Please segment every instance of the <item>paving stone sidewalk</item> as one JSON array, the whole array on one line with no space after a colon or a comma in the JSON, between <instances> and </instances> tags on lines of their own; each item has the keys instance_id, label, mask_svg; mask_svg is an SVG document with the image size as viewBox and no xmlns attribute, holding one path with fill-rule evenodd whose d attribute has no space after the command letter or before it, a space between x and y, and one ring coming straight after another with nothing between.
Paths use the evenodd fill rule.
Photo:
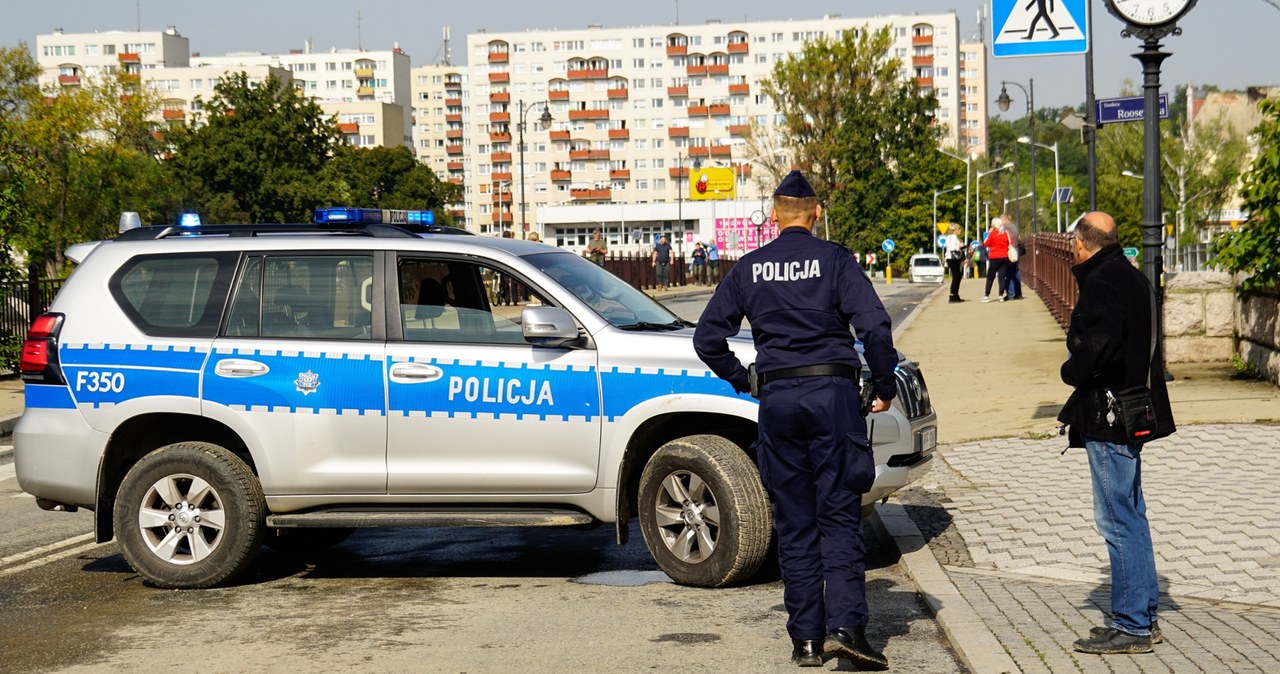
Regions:
<instances>
[{"instance_id":1,"label":"paving stone sidewalk","mask_svg":"<svg viewBox=\"0 0 1280 674\"><path fill-rule=\"evenodd\" d=\"M1153 443L1144 453L1143 481L1163 594L1161 622L1168 639L1151 655L1098 657L1072 652L1070 642L1103 620L1109 604L1108 568L1105 547L1093 524L1088 464L1082 449L1063 451L1065 439L1006 438L942 447L940 460L923 483L904 492L899 499L958 589L1022 671L1029 672L1273 672L1280 671L1280 501L1274 493L1280 482L1280 427L1262 424L1184 426L1173 437Z\"/></svg>"}]
</instances>

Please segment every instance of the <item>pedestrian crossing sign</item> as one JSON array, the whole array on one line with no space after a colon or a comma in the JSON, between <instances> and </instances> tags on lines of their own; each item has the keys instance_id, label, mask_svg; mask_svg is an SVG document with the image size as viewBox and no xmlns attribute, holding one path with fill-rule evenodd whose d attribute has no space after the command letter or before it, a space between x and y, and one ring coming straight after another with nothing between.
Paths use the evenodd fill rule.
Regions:
<instances>
[{"instance_id":1,"label":"pedestrian crossing sign","mask_svg":"<svg viewBox=\"0 0 1280 674\"><path fill-rule=\"evenodd\" d=\"M992 0L992 57L1013 57L1083 54L1088 48L1088 0Z\"/></svg>"}]
</instances>

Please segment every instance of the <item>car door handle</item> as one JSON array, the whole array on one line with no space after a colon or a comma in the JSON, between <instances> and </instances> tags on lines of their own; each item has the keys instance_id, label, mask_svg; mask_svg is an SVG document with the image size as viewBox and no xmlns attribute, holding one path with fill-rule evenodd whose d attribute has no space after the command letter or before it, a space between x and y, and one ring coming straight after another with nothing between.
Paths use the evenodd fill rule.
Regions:
<instances>
[{"instance_id":1,"label":"car door handle","mask_svg":"<svg viewBox=\"0 0 1280 674\"><path fill-rule=\"evenodd\" d=\"M389 373L390 380L395 383L408 384L427 383L439 380L444 376L441 369L435 366L424 363L407 362L405 363L397 363L391 366Z\"/></svg>"},{"instance_id":2,"label":"car door handle","mask_svg":"<svg viewBox=\"0 0 1280 674\"><path fill-rule=\"evenodd\" d=\"M264 363L249 360L237 359L226 359L219 362L214 369L215 374L223 377L236 378L259 376L269 372L269 367Z\"/></svg>"}]
</instances>

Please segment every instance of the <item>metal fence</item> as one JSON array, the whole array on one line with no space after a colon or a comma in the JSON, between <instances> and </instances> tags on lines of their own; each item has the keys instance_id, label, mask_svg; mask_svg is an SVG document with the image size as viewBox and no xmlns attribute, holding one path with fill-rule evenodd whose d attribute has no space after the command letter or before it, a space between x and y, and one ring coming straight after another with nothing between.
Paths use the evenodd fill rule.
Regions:
<instances>
[{"instance_id":1,"label":"metal fence","mask_svg":"<svg viewBox=\"0 0 1280 674\"><path fill-rule=\"evenodd\" d=\"M604 268L633 286L642 290L657 288L657 272L652 263L651 254L636 253L610 254L605 260ZM725 277L736 263L736 259L723 257L716 263L707 262L708 266L695 278L695 268L684 259L672 254L670 274L670 286L675 287L695 285L700 283L711 285Z\"/></svg>"},{"instance_id":2,"label":"metal fence","mask_svg":"<svg viewBox=\"0 0 1280 674\"><path fill-rule=\"evenodd\" d=\"M1074 261L1072 246L1072 233L1038 233L1023 240L1027 249L1027 259L1019 264L1028 285L1037 293L1064 330L1068 327L1072 310L1076 302L1078 291L1075 279L1071 272Z\"/></svg>"},{"instance_id":3,"label":"metal fence","mask_svg":"<svg viewBox=\"0 0 1280 674\"><path fill-rule=\"evenodd\" d=\"M38 279L34 281L0 282L0 336L24 337L33 320L47 309L64 283L64 279Z\"/></svg>"}]
</instances>

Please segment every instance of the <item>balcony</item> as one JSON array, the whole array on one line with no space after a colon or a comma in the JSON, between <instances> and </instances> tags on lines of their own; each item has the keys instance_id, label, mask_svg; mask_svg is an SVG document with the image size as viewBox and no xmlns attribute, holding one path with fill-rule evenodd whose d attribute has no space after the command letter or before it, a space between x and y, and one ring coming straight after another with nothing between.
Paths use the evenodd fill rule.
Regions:
<instances>
[{"instance_id":1,"label":"balcony","mask_svg":"<svg viewBox=\"0 0 1280 674\"><path fill-rule=\"evenodd\" d=\"M510 172L496 172L491 174L491 180L498 183L511 182L513 174Z\"/></svg>"},{"instance_id":2,"label":"balcony","mask_svg":"<svg viewBox=\"0 0 1280 674\"><path fill-rule=\"evenodd\" d=\"M922 88L932 88L934 85L934 77L917 77L916 80L917 84Z\"/></svg>"},{"instance_id":3,"label":"balcony","mask_svg":"<svg viewBox=\"0 0 1280 674\"><path fill-rule=\"evenodd\" d=\"M697 105L695 106L689 106L686 108L688 116L705 116L708 114L709 110L708 106L704 105Z\"/></svg>"},{"instance_id":4,"label":"balcony","mask_svg":"<svg viewBox=\"0 0 1280 674\"><path fill-rule=\"evenodd\" d=\"M514 221L514 213L503 213L499 212L493 214L492 218L494 223L501 224L512 224Z\"/></svg>"},{"instance_id":5,"label":"balcony","mask_svg":"<svg viewBox=\"0 0 1280 674\"><path fill-rule=\"evenodd\" d=\"M447 154L452 155L461 155L463 152L463 146L460 144L452 144L446 146L446 150Z\"/></svg>"},{"instance_id":6,"label":"balcony","mask_svg":"<svg viewBox=\"0 0 1280 674\"><path fill-rule=\"evenodd\" d=\"M912 38L912 46L929 45L933 44L933 35L914 35Z\"/></svg>"},{"instance_id":7,"label":"balcony","mask_svg":"<svg viewBox=\"0 0 1280 674\"><path fill-rule=\"evenodd\" d=\"M608 68L603 69L590 69L568 70L568 79L573 80L600 79L608 79Z\"/></svg>"},{"instance_id":8,"label":"balcony","mask_svg":"<svg viewBox=\"0 0 1280 674\"><path fill-rule=\"evenodd\" d=\"M453 124L461 124L463 121L461 114L447 114L445 117L445 122Z\"/></svg>"},{"instance_id":9,"label":"balcony","mask_svg":"<svg viewBox=\"0 0 1280 674\"><path fill-rule=\"evenodd\" d=\"M629 96L629 90L626 88L614 88L608 90L607 95L609 99L627 99Z\"/></svg>"},{"instance_id":10,"label":"balcony","mask_svg":"<svg viewBox=\"0 0 1280 674\"><path fill-rule=\"evenodd\" d=\"M586 160L590 158L591 150L581 149L575 150L571 149L569 154L571 160Z\"/></svg>"},{"instance_id":11,"label":"balcony","mask_svg":"<svg viewBox=\"0 0 1280 674\"><path fill-rule=\"evenodd\" d=\"M510 72L489 72L488 77L490 83L506 83L510 81Z\"/></svg>"},{"instance_id":12,"label":"balcony","mask_svg":"<svg viewBox=\"0 0 1280 674\"><path fill-rule=\"evenodd\" d=\"M668 127L668 134L669 138L685 137L689 136L689 127Z\"/></svg>"},{"instance_id":13,"label":"balcony","mask_svg":"<svg viewBox=\"0 0 1280 674\"><path fill-rule=\"evenodd\" d=\"M610 179L615 180L630 180L630 170L625 169L610 170Z\"/></svg>"},{"instance_id":14,"label":"balcony","mask_svg":"<svg viewBox=\"0 0 1280 674\"><path fill-rule=\"evenodd\" d=\"M458 171L463 171L465 167L464 162L458 161L451 161L447 163L447 170L451 172Z\"/></svg>"},{"instance_id":15,"label":"balcony","mask_svg":"<svg viewBox=\"0 0 1280 674\"><path fill-rule=\"evenodd\" d=\"M707 75L714 76L729 75L729 64L714 64L707 66Z\"/></svg>"},{"instance_id":16,"label":"balcony","mask_svg":"<svg viewBox=\"0 0 1280 674\"><path fill-rule=\"evenodd\" d=\"M490 94L490 102L492 103L509 104L511 99L509 92L498 92Z\"/></svg>"},{"instance_id":17,"label":"balcony","mask_svg":"<svg viewBox=\"0 0 1280 674\"><path fill-rule=\"evenodd\" d=\"M504 63L509 61L509 51L492 51L488 53L488 63Z\"/></svg>"},{"instance_id":18,"label":"balcony","mask_svg":"<svg viewBox=\"0 0 1280 674\"><path fill-rule=\"evenodd\" d=\"M549 132L550 140L555 141L568 141L570 138L570 132L567 130L554 130Z\"/></svg>"},{"instance_id":19,"label":"balcony","mask_svg":"<svg viewBox=\"0 0 1280 674\"><path fill-rule=\"evenodd\" d=\"M629 129L610 129L608 132L608 138L612 140L624 140L629 139Z\"/></svg>"},{"instance_id":20,"label":"balcony","mask_svg":"<svg viewBox=\"0 0 1280 674\"><path fill-rule=\"evenodd\" d=\"M512 141L512 137L510 133L492 132L489 135L490 142L494 144L508 144Z\"/></svg>"},{"instance_id":21,"label":"balcony","mask_svg":"<svg viewBox=\"0 0 1280 674\"><path fill-rule=\"evenodd\" d=\"M493 152L490 156L490 161L494 164L510 163L512 160L512 152Z\"/></svg>"},{"instance_id":22,"label":"balcony","mask_svg":"<svg viewBox=\"0 0 1280 674\"><path fill-rule=\"evenodd\" d=\"M451 177L446 180L452 184L459 186L463 185L463 177Z\"/></svg>"},{"instance_id":23,"label":"balcony","mask_svg":"<svg viewBox=\"0 0 1280 674\"><path fill-rule=\"evenodd\" d=\"M548 92L548 98L552 101L568 101L570 96L570 92L566 90L553 90Z\"/></svg>"},{"instance_id":24,"label":"balcony","mask_svg":"<svg viewBox=\"0 0 1280 674\"><path fill-rule=\"evenodd\" d=\"M80 75L58 75L58 84L65 87L72 86L78 86L81 81Z\"/></svg>"},{"instance_id":25,"label":"balcony","mask_svg":"<svg viewBox=\"0 0 1280 674\"><path fill-rule=\"evenodd\" d=\"M713 145L709 147L711 157L730 157L732 154L732 146L726 145Z\"/></svg>"},{"instance_id":26,"label":"balcony","mask_svg":"<svg viewBox=\"0 0 1280 674\"><path fill-rule=\"evenodd\" d=\"M552 181L570 181L572 178L572 172L567 170L551 170L550 175Z\"/></svg>"},{"instance_id":27,"label":"balcony","mask_svg":"<svg viewBox=\"0 0 1280 674\"><path fill-rule=\"evenodd\" d=\"M914 56L912 59L912 67L932 67L934 63L934 56Z\"/></svg>"},{"instance_id":28,"label":"balcony","mask_svg":"<svg viewBox=\"0 0 1280 674\"><path fill-rule=\"evenodd\" d=\"M359 67L353 69L353 75L358 79L372 79L375 73L373 67Z\"/></svg>"},{"instance_id":29,"label":"balcony","mask_svg":"<svg viewBox=\"0 0 1280 674\"><path fill-rule=\"evenodd\" d=\"M356 95L359 97L370 97L374 95L374 87L367 85L361 85L356 90Z\"/></svg>"},{"instance_id":30,"label":"balcony","mask_svg":"<svg viewBox=\"0 0 1280 674\"><path fill-rule=\"evenodd\" d=\"M455 77L447 79L444 84L446 90L460 90L462 87L462 81L460 77Z\"/></svg>"},{"instance_id":31,"label":"balcony","mask_svg":"<svg viewBox=\"0 0 1280 674\"><path fill-rule=\"evenodd\" d=\"M730 106L727 104L717 104L709 106L709 114L712 116L725 116L730 114Z\"/></svg>"},{"instance_id":32,"label":"balcony","mask_svg":"<svg viewBox=\"0 0 1280 674\"><path fill-rule=\"evenodd\" d=\"M692 146L687 149L687 154L691 157L709 157L709 151L707 146Z\"/></svg>"},{"instance_id":33,"label":"balcony","mask_svg":"<svg viewBox=\"0 0 1280 674\"><path fill-rule=\"evenodd\" d=\"M337 126L340 133L347 135L357 134L359 131L359 123L339 123Z\"/></svg>"},{"instance_id":34,"label":"balcony","mask_svg":"<svg viewBox=\"0 0 1280 674\"><path fill-rule=\"evenodd\" d=\"M573 189L571 192L571 198L578 200L607 200L611 198L611 189Z\"/></svg>"},{"instance_id":35,"label":"balcony","mask_svg":"<svg viewBox=\"0 0 1280 674\"><path fill-rule=\"evenodd\" d=\"M669 86L667 90L668 97L676 98L677 97L688 97L688 86Z\"/></svg>"},{"instance_id":36,"label":"balcony","mask_svg":"<svg viewBox=\"0 0 1280 674\"><path fill-rule=\"evenodd\" d=\"M451 129L446 131L446 138L452 140L458 140L462 139L464 134L463 130L459 129Z\"/></svg>"},{"instance_id":37,"label":"balcony","mask_svg":"<svg viewBox=\"0 0 1280 674\"><path fill-rule=\"evenodd\" d=\"M460 221L465 218L465 209L449 209L448 212L456 221Z\"/></svg>"},{"instance_id":38,"label":"balcony","mask_svg":"<svg viewBox=\"0 0 1280 674\"><path fill-rule=\"evenodd\" d=\"M511 119L511 116L509 112L491 112L489 115L489 119L490 123L509 123Z\"/></svg>"},{"instance_id":39,"label":"balcony","mask_svg":"<svg viewBox=\"0 0 1280 674\"><path fill-rule=\"evenodd\" d=\"M730 135L739 136L748 136L750 133L750 125L742 124L738 124L736 125L729 125L728 130Z\"/></svg>"},{"instance_id":40,"label":"balcony","mask_svg":"<svg viewBox=\"0 0 1280 674\"><path fill-rule=\"evenodd\" d=\"M745 54L749 53L749 44L745 42L728 43L728 54Z\"/></svg>"},{"instance_id":41,"label":"balcony","mask_svg":"<svg viewBox=\"0 0 1280 674\"><path fill-rule=\"evenodd\" d=\"M688 49L687 45L667 45L666 50L667 56L683 56L687 55Z\"/></svg>"},{"instance_id":42,"label":"balcony","mask_svg":"<svg viewBox=\"0 0 1280 674\"><path fill-rule=\"evenodd\" d=\"M605 120L609 119L609 110L569 110L568 117L570 121L585 120Z\"/></svg>"},{"instance_id":43,"label":"balcony","mask_svg":"<svg viewBox=\"0 0 1280 674\"><path fill-rule=\"evenodd\" d=\"M180 109L166 109L162 111L162 118L165 120L181 120L185 118L185 112Z\"/></svg>"},{"instance_id":44,"label":"balcony","mask_svg":"<svg viewBox=\"0 0 1280 674\"><path fill-rule=\"evenodd\" d=\"M118 61L123 64L132 63L141 63L140 55L136 53L124 52L118 53Z\"/></svg>"},{"instance_id":45,"label":"balcony","mask_svg":"<svg viewBox=\"0 0 1280 674\"><path fill-rule=\"evenodd\" d=\"M728 88L730 95L739 94L750 94L750 85L746 83L741 83L739 84L730 84Z\"/></svg>"},{"instance_id":46,"label":"balcony","mask_svg":"<svg viewBox=\"0 0 1280 674\"><path fill-rule=\"evenodd\" d=\"M446 107L452 107L456 108L462 106L462 99L459 97L453 97L451 98L446 98L445 103Z\"/></svg>"},{"instance_id":47,"label":"balcony","mask_svg":"<svg viewBox=\"0 0 1280 674\"><path fill-rule=\"evenodd\" d=\"M689 178L690 167L671 167L668 172L670 178L681 180Z\"/></svg>"},{"instance_id":48,"label":"balcony","mask_svg":"<svg viewBox=\"0 0 1280 674\"><path fill-rule=\"evenodd\" d=\"M708 67L705 65L687 65L687 75L691 77L700 76L706 76L708 73Z\"/></svg>"}]
</instances>

